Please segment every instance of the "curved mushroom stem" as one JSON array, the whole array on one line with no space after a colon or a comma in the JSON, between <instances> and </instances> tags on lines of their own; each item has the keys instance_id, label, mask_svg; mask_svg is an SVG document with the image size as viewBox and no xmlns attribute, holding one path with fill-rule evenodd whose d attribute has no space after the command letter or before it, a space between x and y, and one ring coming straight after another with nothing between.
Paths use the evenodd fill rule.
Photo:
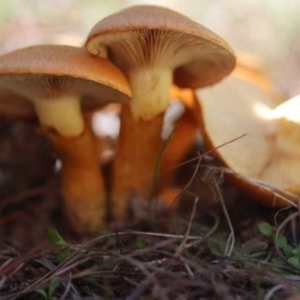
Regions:
<instances>
[{"instance_id":1,"label":"curved mushroom stem","mask_svg":"<svg viewBox=\"0 0 300 300\"><path fill-rule=\"evenodd\" d=\"M112 216L114 220L121 221L126 220L130 206L130 198L136 195L146 198L150 197L152 190L155 171L156 161L162 146L161 134L161 130L163 123L163 113L150 121L136 121L132 115L130 107L124 105L121 112L121 129L117 148L113 166L113 174L111 199L112 203L111 210Z\"/></svg>"},{"instance_id":2,"label":"curved mushroom stem","mask_svg":"<svg viewBox=\"0 0 300 300\"><path fill-rule=\"evenodd\" d=\"M180 100L185 106L185 112L176 123L175 131L173 135L167 145L162 157L161 164L161 186L160 184L162 190L167 189L171 186L175 176L176 171L175 167L182 162L195 143L195 139L196 135L199 130L199 124L200 108L199 103L193 91L189 89L177 89L173 87L171 91L171 97L180 99Z\"/></svg>"},{"instance_id":3,"label":"curved mushroom stem","mask_svg":"<svg viewBox=\"0 0 300 300\"><path fill-rule=\"evenodd\" d=\"M105 225L106 199L104 182L99 167L97 150L94 143L94 139L89 126L84 126L84 120L81 113L79 102L76 98L65 97L59 101L55 99L46 102L43 100L34 102L42 127L42 131L54 146L62 161L62 192L66 214L69 219L74 230L79 234L97 234Z\"/></svg>"},{"instance_id":4,"label":"curved mushroom stem","mask_svg":"<svg viewBox=\"0 0 300 300\"><path fill-rule=\"evenodd\" d=\"M98 154L94 142L94 138L88 126L87 126L83 133L76 137L72 138L64 137L44 127L42 131L54 146L62 162L61 180L62 182L62 193L64 202L65 212L73 228L77 234L96 234L104 228L105 224L106 205L105 200L106 199L104 182L100 172Z\"/></svg>"}]
</instances>

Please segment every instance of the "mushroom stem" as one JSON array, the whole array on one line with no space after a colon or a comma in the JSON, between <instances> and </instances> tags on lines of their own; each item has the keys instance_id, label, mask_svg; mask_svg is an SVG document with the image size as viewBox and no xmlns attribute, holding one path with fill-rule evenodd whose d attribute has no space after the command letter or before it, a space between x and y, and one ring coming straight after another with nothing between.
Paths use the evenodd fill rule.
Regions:
<instances>
[{"instance_id":1,"label":"mushroom stem","mask_svg":"<svg viewBox=\"0 0 300 300\"><path fill-rule=\"evenodd\" d=\"M62 136L47 128L43 128L42 131L53 144L58 153L63 165L61 175L63 200L66 214L70 221L72 226L76 233L81 234L86 233L95 234L104 228L105 221L106 205L105 201L106 197L104 182L100 172L98 160L98 154L94 142L94 138L88 125L79 136L71 138Z\"/></svg>"},{"instance_id":2,"label":"mushroom stem","mask_svg":"<svg viewBox=\"0 0 300 300\"><path fill-rule=\"evenodd\" d=\"M169 91L172 81L172 71L158 68L145 67L132 70L129 75L133 96L131 102L131 107L123 106L121 114L121 127L118 146L116 152L113 169L112 194L112 217L116 220L125 220L130 206L130 197L135 196L139 196L148 199L152 191L156 163L162 144L161 134L163 123L164 112L169 104Z\"/></svg>"},{"instance_id":3,"label":"mushroom stem","mask_svg":"<svg viewBox=\"0 0 300 300\"><path fill-rule=\"evenodd\" d=\"M129 74L130 81L132 89L132 95L131 106L133 117L137 120L149 120L165 111L168 106L169 102L169 90L172 83L172 69L151 68L147 67L132 70Z\"/></svg>"},{"instance_id":4,"label":"mushroom stem","mask_svg":"<svg viewBox=\"0 0 300 300\"><path fill-rule=\"evenodd\" d=\"M43 100L38 100L34 101L34 105L38 116L41 123L42 124L53 129L63 136L67 136L71 137L80 135L84 128L84 122L81 111L80 104L80 99L74 96L60 95L62 96L57 96L51 100L47 99Z\"/></svg>"},{"instance_id":5,"label":"mushroom stem","mask_svg":"<svg viewBox=\"0 0 300 300\"><path fill-rule=\"evenodd\" d=\"M185 105L185 112L176 123L175 131L168 144L167 145L162 157L161 166L161 186L162 190L168 190L168 187L172 186L176 172L175 168L178 164L182 163L185 157L195 144L197 131L199 133L199 124L200 108L199 103L193 91L189 89L185 89L175 92L178 94L172 95L178 97Z\"/></svg>"},{"instance_id":6,"label":"mushroom stem","mask_svg":"<svg viewBox=\"0 0 300 300\"><path fill-rule=\"evenodd\" d=\"M62 192L66 214L70 221L74 230L79 234L87 233L94 234L99 232L104 227L106 207L105 201L106 197L104 183L99 167L98 160L98 156L94 142L94 139L89 126L85 126L78 98L64 96L63 98L44 101L33 101L42 126L42 132L53 144L63 164L61 177L62 183Z\"/></svg>"},{"instance_id":7,"label":"mushroom stem","mask_svg":"<svg viewBox=\"0 0 300 300\"><path fill-rule=\"evenodd\" d=\"M146 198L150 197L153 186L153 182L154 178L156 161L162 145L161 134L161 130L163 123L163 113L150 121L136 121L132 114L129 106L124 105L121 112L121 129L113 167L113 172L112 193L111 197L112 201L112 217L116 220L120 221L126 219L130 204L129 202L131 197L137 195Z\"/></svg>"}]
</instances>

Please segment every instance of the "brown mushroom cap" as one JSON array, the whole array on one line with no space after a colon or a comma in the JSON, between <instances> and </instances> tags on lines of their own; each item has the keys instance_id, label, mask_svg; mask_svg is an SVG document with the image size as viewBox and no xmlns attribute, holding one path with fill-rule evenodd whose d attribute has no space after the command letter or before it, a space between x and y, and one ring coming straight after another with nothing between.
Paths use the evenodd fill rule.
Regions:
<instances>
[{"instance_id":1,"label":"brown mushroom cap","mask_svg":"<svg viewBox=\"0 0 300 300\"><path fill-rule=\"evenodd\" d=\"M174 69L174 83L181 87L185 87L198 88L216 83L230 73L233 69L235 65L235 57L233 52L229 45L221 38L203 26L193 21L181 14L163 7L147 5L131 7L109 16L97 23L91 31L88 37L86 44L88 51L95 55L101 56L102 46L107 47L109 57L120 67L125 71L130 68L144 65L165 67Z\"/></svg>"},{"instance_id":2,"label":"brown mushroom cap","mask_svg":"<svg viewBox=\"0 0 300 300\"><path fill-rule=\"evenodd\" d=\"M110 102L123 102L128 101L130 93L130 87L123 73L115 66L105 59L97 59L86 53L85 49L70 46L54 45L39 45L20 49L0 56L0 112L13 115L34 116L34 108L31 102L26 100L52 99L53 96L64 94L79 95L81 98L81 105L83 110L88 110Z\"/></svg>"},{"instance_id":3,"label":"brown mushroom cap","mask_svg":"<svg viewBox=\"0 0 300 300\"><path fill-rule=\"evenodd\" d=\"M256 191L258 196L262 196L264 204L280 206L290 204L278 199L274 200L274 191L287 191L295 192L295 187L299 187L300 169L300 145L296 149L295 145L300 139L295 140L293 136L288 135L281 140L280 134L285 130L295 129L294 125L285 120L283 128L281 123L283 119L270 120L265 112L269 112L276 107L277 101L269 97L259 89L245 81L241 81L234 77L229 77L217 86L199 91L198 92L202 115L202 129L205 139L212 149L239 137L241 138L215 150L224 162L232 171L235 178L239 180L240 185ZM262 188L259 192L258 186L268 186L267 190ZM234 86L238 86L234 93L229 93ZM294 143L289 143L289 139L293 139ZM293 131L297 136L297 132Z\"/></svg>"},{"instance_id":4,"label":"brown mushroom cap","mask_svg":"<svg viewBox=\"0 0 300 300\"><path fill-rule=\"evenodd\" d=\"M29 102L27 98L20 95L16 95L13 91L0 87L0 114L5 115L7 115L13 117L30 117L28 118L34 117L35 113L33 105Z\"/></svg>"}]
</instances>

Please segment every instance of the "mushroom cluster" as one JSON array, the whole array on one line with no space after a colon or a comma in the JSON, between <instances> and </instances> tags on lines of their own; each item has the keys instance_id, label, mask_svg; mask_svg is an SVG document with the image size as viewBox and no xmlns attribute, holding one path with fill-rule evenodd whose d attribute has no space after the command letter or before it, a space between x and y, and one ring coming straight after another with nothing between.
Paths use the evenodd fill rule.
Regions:
<instances>
[{"instance_id":1,"label":"mushroom cluster","mask_svg":"<svg viewBox=\"0 0 300 300\"><path fill-rule=\"evenodd\" d=\"M62 162L61 179L61 189L65 213L73 228L79 234L95 234L105 228L108 201L113 221L125 221L131 208L130 201L135 194L147 200L151 197L155 173L161 171L159 190L171 184L173 173L167 171L181 161L193 142L200 123L200 111L199 104L192 89L200 88L215 84L227 76L235 68L235 56L233 51L225 41L213 32L184 16L167 8L146 5L129 7L98 22L88 35L85 46L81 48L61 45L43 45L24 48L0 56L0 113L13 116L37 118L40 124L39 132L49 139ZM90 126L83 115L110 103L118 103L121 107L120 118L121 126L112 168L111 190L107 190L100 166L97 145ZM156 164L163 147L162 130L165 112L174 97L182 101L186 111L177 122L176 129L161 157L161 164Z\"/></svg>"}]
</instances>

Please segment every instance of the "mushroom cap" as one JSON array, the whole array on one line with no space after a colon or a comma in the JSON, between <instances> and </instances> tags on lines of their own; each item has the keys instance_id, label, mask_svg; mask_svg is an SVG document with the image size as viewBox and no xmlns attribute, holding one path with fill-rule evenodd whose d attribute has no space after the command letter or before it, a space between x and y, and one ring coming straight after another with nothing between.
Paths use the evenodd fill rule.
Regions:
<instances>
[{"instance_id":1,"label":"mushroom cap","mask_svg":"<svg viewBox=\"0 0 300 300\"><path fill-rule=\"evenodd\" d=\"M11 115L20 115L30 117L35 115L33 105L30 100L49 99L53 100L53 97L65 94L80 96L82 109L87 110L93 109L111 102L127 102L131 93L129 85L125 76L119 69L106 59L102 58L96 58L88 54L84 49L70 46L56 45L40 45L36 46L28 47L13 51L0 56L0 112Z\"/></svg>"},{"instance_id":2,"label":"mushroom cap","mask_svg":"<svg viewBox=\"0 0 300 300\"><path fill-rule=\"evenodd\" d=\"M241 81L237 78L230 76L217 86L199 91L197 93L201 108L202 120L201 129L205 140L209 147L217 153L232 172L231 176L244 188L248 191L252 190L259 200L266 205L285 206L290 204L281 198L275 199L274 195L286 190L295 193L300 181L300 153L297 153L287 145L283 147L278 143L278 135L276 123L267 116L276 106L277 101L269 97L259 89L245 81ZM286 197L292 201L296 201L296 197ZM231 142L219 148L221 144Z\"/></svg>"},{"instance_id":3,"label":"mushroom cap","mask_svg":"<svg viewBox=\"0 0 300 300\"><path fill-rule=\"evenodd\" d=\"M35 115L34 109L33 105L29 102L27 98L20 95L15 94L15 93L8 89L6 89L0 86L0 115L6 115L19 118L20 117L29 117L29 118Z\"/></svg>"},{"instance_id":4,"label":"mushroom cap","mask_svg":"<svg viewBox=\"0 0 300 300\"><path fill-rule=\"evenodd\" d=\"M97 23L90 32L86 44L87 50L93 54L99 56L103 55L101 51L106 48L109 57L120 67L126 72L128 69L135 68L143 65L158 66L174 69L174 83L181 87L198 88L213 84L219 81L229 74L233 69L235 65L235 55L229 45L221 38L210 30L179 13L166 8L148 5L130 7L107 17Z\"/></svg>"}]
</instances>

